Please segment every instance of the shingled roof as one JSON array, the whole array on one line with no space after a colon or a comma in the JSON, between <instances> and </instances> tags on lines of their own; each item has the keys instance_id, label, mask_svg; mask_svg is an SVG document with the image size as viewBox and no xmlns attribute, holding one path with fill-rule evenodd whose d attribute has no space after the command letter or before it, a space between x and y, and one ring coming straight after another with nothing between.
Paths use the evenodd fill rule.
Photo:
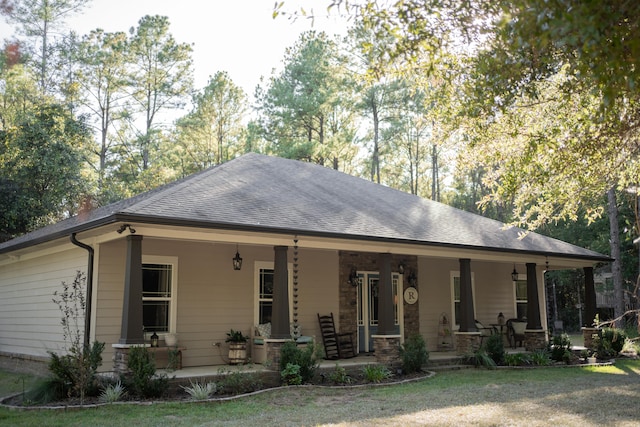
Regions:
<instances>
[{"instance_id":1,"label":"shingled roof","mask_svg":"<svg viewBox=\"0 0 640 427\"><path fill-rule=\"evenodd\" d=\"M27 247L113 222L124 221L224 229L284 233L353 239L402 242L424 245L551 255L599 261L609 260L605 255L534 233L519 239L521 229L505 228L503 223L396 190L314 164L251 153L168 185L41 229L1 244L0 253Z\"/></svg>"}]
</instances>

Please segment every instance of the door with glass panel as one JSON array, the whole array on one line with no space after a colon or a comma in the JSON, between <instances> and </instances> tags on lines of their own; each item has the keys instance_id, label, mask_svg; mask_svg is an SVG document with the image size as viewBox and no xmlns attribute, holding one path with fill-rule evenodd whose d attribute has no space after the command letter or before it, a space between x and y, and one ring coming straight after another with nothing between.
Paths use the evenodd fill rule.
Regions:
<instances>
[{"instance_id":1,"label":"door with glass panel","mask_svg":"<svg viewBox=\"0 0 640 427\"><path fill-rule=\"evenodd\" d=\"M379 272L358 272L358 346L359 352L370 352L374 350L372 336L377 333L378 323L378 298ZM398 293L401 286L401 275L397 273L392 273L392 283L394 299L394 317L395 333L402 334L403 325L400 321L402 318L402 304L398 304L399 298Z\"/></svg>"}]
</instances>

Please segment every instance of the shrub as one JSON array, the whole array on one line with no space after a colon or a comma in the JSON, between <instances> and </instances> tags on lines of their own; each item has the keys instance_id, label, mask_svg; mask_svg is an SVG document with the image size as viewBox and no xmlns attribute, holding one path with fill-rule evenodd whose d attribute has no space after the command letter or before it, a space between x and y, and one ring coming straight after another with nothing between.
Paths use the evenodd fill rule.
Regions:
<instances>
[{"instance_id":1,"label":"shrub","mask_svg":"<svg viewBox=\"0 0 640 427\"><path fill-rule=\"evenodd\" d=\"M282 383L286 385L298 385L302 384L302 377L300 373L301 369L299 365L288 363L285 368L280 372L281 378Z\"/></svg>"},{"instance_id":2,"label":"shrub","mask_svg":"<svg viewBox=\"0 0 640 427\"><path fill-rule=\"evenodd\" d=\"M598 359L607 359L616 357L623 347L626 339L626 335L623 330L615 328L603 328L598 331L598 336L594 338L593 342Z\"/></svg>"},{"instance_id":3,"label":"shrub","mask_svg":"<svg viewBox=\"0 0 640 427\"><path fill-rule=\"evenodd\" d=\"M144 347L133 347L129 350L127 366L131 374L125 374L122 379L127 388L134 394L141 397L160 397L164 394L168 387L168 379L166 375L158 376L155 375L156 367L151 353Z\"/></svg>"},{"instance_id":4,"label":"shrub","mask_svg":"<svg viewBox=\"0 0 640 427\"><path fill-rule=\"evenodd\" d=\"M95 374L102 361L102 353L104 349L104 344L96 341L91 345L83 343L82 326L78 323L80 319L84 319L86 304L84 293L86 278L82 272L77 271L76 276L72 283L62 282L62 292L55 291L52 301L56 304L62 314L61 321L63 336L68 353L61 356L53 352L49 352L50 358L48 367L53 376L52 380L47 383L54 389L49 393L51 396L60 394L64 397L77 396L83 402L86 395L97 395L99 391L99 384ZM39 387L45 387L43 382Z\"/></svg>"},{"instance_id":5,"label":"shrub","mask_svg":"<svg viewBox=\"0 0 640 427\"><path fill-rule=\"evenodd\" d=\"M339 384L343 385L346 384L350 384L352 380L350 376L347 373L344 367L342 367L336 364L335 370L330 374L329 379L335 384Z\"/></svg>"},{"instance_id":6,"label":"shrub","mask_svg":"<svg viewBox=\"0 0 640 427\"><path fill-rule=\"evenodd\" d=\"M493 360L498 366L503 363L505 355L503 336L500 334L495 334L488 337L487 338L484 344L484 348L487 353Z\"/></svg>"},{"instance_id":7,"label":"shrub","mask_svg":"<svg viewBox=\"0 0 640 427\"><path fill-rule=\"evenodd\" d=\"M531 363L529 356L523 353L514 353L510 354L504 354L504 363L508 366L523 366Z\"/></svg>"},{"instance_id":8,"label":"shrub","mask_svg":"<svg viewBox=\"0 0 640 427\"><path fill-rule=\"evenodd\" d=\"M101 402L108 403L113 403L122 400L126 395L126 390L120 380L115 383L109 384L104 387L102 392L99 397Z\"/></svg>"},{"instance_id":9,"label":"shrub","mask_svg":"<svg viewBox=\"0 0 640 427\"><path fill-rule=\"evenodd\" d=\"M281 372L286 369L288 364L297 365L300 367L300 375L303 383L310 381L313 377L318 365L314 345L310 343L304 348L299 348L294 341L288 341L281 347L280 364L280 370Z\"/></svg>"},{"instance_id":10,"label":"shrub","mask_svg":"<svg viewBox=\"0 0 640 427\"><path fill-rule=\"evenodd\" d=\"M571 353L571 343L569 337L566 333L562 333L564 334L554 336L551 341L549 345L550 355L551 359L555 361L567 361L567 352Z\"/></svg>"},{"instance_id":11,"label":"shrub","mask_svg":"<svg viewBox=\"0 0 640 427\"><path fill-rule=\"evenodd\" d=\"M400 355L402 359L402 368L405 373L421 372L423 367L428 362L429 354L426 348L426 343L423 337L419 334L411 335L400 348Z\"/></svg>"},{"instance_id":12,"label":"shrub","mask_svg":"<svg viewBox=\"0 0 640 427\"><path fill-rule=\"evenodd\" d=\"M46 377L38 380L25 394L23 401L23 405L38 404L44 404L65 398L67 395L65 392L66 388L59 378L55 377Z\"/></svg>"},{"instance_id":13,"label":"shrub","mask_svg":"<svg viewBox=\"0 0 640 427\"><path fill-rule=\"evenodd\" d=\"M489 356L485 350L480 349L476 351L467 354L462 357L465 363L470 364L476 366L482 366L491 369L495 368L496 364L494 360Z\"/></svg>"},{"instance_id":14,"label":"shrub","mask_svg":"<svg viewBox=\"0 0 640 427\"><path fill-rule=\"evenodd\" d=\"M235 371L226 373L226 375L221 375L221 380L218 381L218 391L231 394L238 394L255 391L262 388L262 380L257 374L248 374ZM219 373L224 374L221 370Z\"/></svg>"},{"instance_id":15,"label":"shrub","mask_svg":"<svg viewBox=\"0 0 640 427\"><path fill-rule=\"evenodd\" d=\"M541 366L547 366L551 364L551 359L548 351L540 349L533 352L530 356L531 363L534 365Z\"/></svg>"},{"instance_id":16,"label":"shrub","mask_svg":"<svg viewBox=\"0 0 640 427\"><path fill-rule=\"evenodd\" d=\"M208 399L211 395L215 394L217 390L217 385L213 382L201 383L197 381L195 383L190 381L190 386L182 386L180 387L188 393L192 400L204 400Z\"/></svg>"},{"instance_id":17,"label":"shrub","mask_svg":"<svg viewBox=\"0 0 640 427\"><path fill-rule=\"evenodd\" d=\"M393 375L387 367L383 365L367 365L362 368L364 377L367 382L379 383L385 379L389 378Z\"/></svg>"}]
</instances>

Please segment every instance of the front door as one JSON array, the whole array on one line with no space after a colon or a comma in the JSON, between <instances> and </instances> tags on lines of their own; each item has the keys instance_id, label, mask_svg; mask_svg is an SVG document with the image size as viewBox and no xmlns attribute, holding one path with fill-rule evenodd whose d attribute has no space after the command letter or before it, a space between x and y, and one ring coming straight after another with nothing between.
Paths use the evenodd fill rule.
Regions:
<instances>
[{"instance_id":1,"label":"front door","mask_svg":"<svg viewBox=\"0 0 640 427\"><path fill-rule=\"evenodd\" d=\"M359 352L370 352L374 351L372 336L377 333L378 321L378 294L379 272L358 272L359 283L358 284L358 346ZM392 273L392 282L394 298L394 320L396 327L396 333L402 334L403 324L398 320L403 318L402 309L402 304L397 304L400 300L398 293L402 283L402 276L397 273Z\"/></svg>"}]
</instances>

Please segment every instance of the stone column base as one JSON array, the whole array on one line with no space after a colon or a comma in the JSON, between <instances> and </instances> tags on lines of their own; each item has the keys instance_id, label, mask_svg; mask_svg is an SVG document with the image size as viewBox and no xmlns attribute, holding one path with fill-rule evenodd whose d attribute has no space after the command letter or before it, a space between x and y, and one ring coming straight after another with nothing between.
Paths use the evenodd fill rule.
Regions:
<instances>
[{"instance_id":1,"label":"stone column base","mask_svg":"<svg viewBox=\"0 0 640 427\"><path fill-rule=\"evenodd\" d=\"M279 371L280 369L281 347L287 342L292 340L288 339L269 339L266 348L266 358L264 366L268 366L271 370Z\"/></svg>"},{"instance_id":2,"label":"stone column base","mask_svg":"<svg viewBox=\"0 0 640 427\"><path fill-rule=\"evenodd\" d=\"M581 327L584 343L584 347L585 347L589 349L593 349L595 347L593 343L593 341L594 335L598 337L598 328L590 327L583 327L582 329Z\"/></svg>"},{"instance_id":3,"label":"stone column base","mask_svg":"<svg viewBox=\"0 0 640 427\"><path fill-rule=\"evenodd\" d=\"M459 355L463 355L473 353L479 349L481 345L481 332L455 332L454 334L456 338L456 353Z\"/></svg>"},{"instance_id":4,"label":"stone column base","mask_svg":"<svg viewBox=\"0 0 640 427\"><path fill-rule=\"evenodd\" d=\"M112 344L112 348L114 349L113 363L113 369L116 374L126 374L130 373L128 366L128 357L130 348L137 347L145 347L148 345L142 344Z\"/></svg>"},{"instance_id":5,"label":"stone column base","mask_svg":"<svg viewBox=\"0 0 640 427\"><path fill-rule=\"evenodd\" d=\"M527 329L525 332L524 346L526 351L533 351L543 349L545 349L547 345L547 330L531 330Z\"/></svg>"},{"instance_id":6,"label":"stone column base","mask_svg":"<svg viewBox=\"0 0 640 427\"><path fill-rule=\"evenodd\" d=\"M372 335L374 346L374 352L377 363L391 367L398 366L401 364L400 355L400 343L401 335Z\"/></svg>"}]
</instances>

